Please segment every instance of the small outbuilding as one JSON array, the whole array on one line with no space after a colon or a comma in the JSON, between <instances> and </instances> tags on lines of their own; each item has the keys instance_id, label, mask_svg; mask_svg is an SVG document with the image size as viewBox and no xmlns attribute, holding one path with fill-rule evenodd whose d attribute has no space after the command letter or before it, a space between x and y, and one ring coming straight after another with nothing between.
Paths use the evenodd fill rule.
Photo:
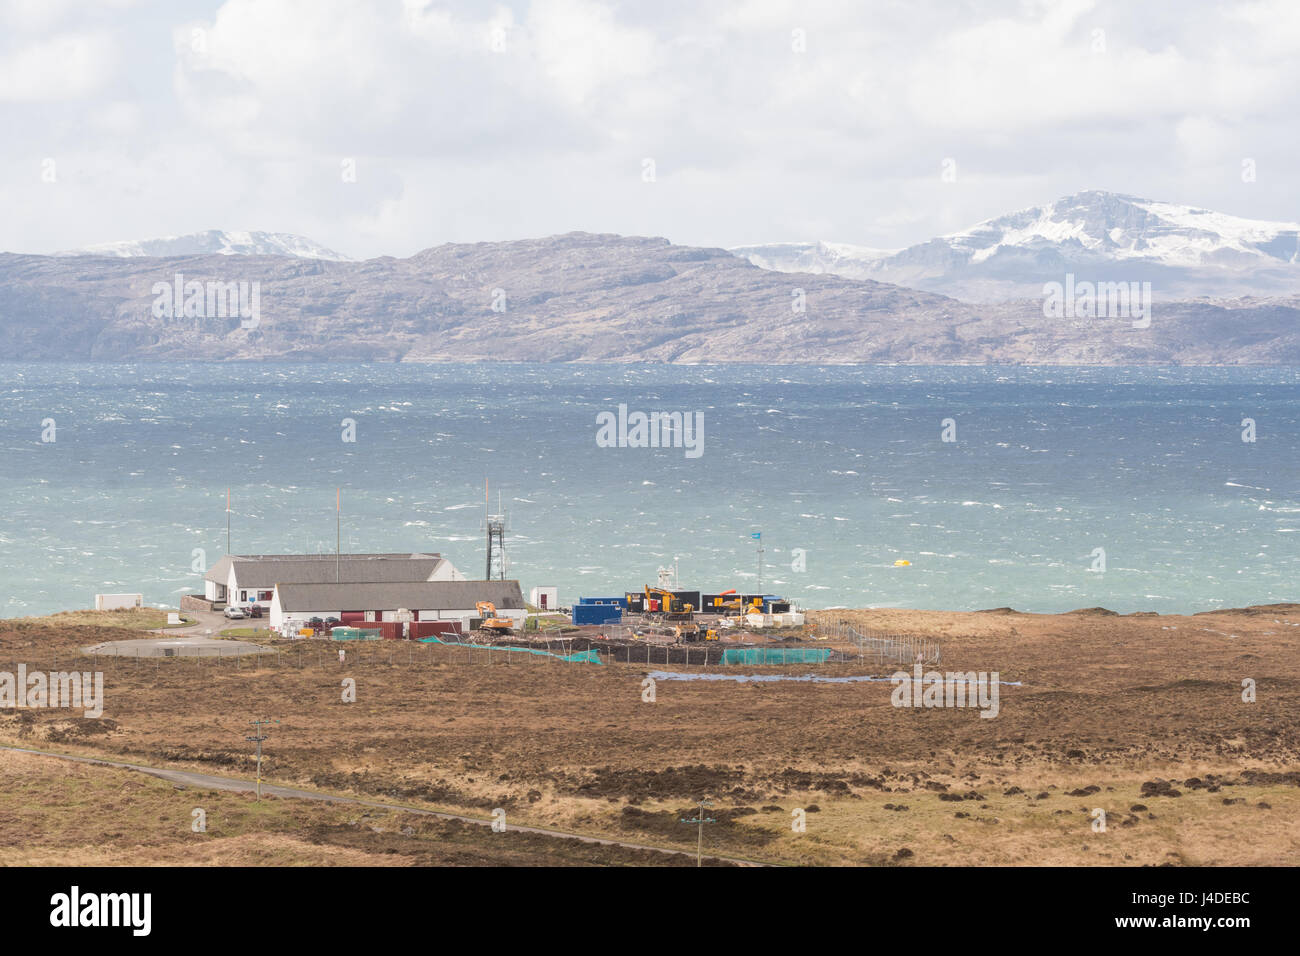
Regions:
<instances>
[{"instance_id":1,"label":"small outbuilding","mask_svg":"<svg viewBox=\"0 0 1300 956\"><path fill-rule=\"evenodd\" d=\"M529 604L543 610L553 610L559 607L558 588L553 586L541 586L531 588Z\"/></svg>"}]
</instances>

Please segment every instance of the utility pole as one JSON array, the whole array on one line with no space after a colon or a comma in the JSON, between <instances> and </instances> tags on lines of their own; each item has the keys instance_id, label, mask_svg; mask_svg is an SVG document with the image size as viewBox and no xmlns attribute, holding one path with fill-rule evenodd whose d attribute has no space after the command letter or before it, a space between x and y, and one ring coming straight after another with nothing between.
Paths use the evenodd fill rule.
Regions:
<instances>
[{"instance_id":1,"label":"utility pole","mask_svg":"<svg viewBox=\"0 0 1300 956\"><path fill-rule=\"evenodd\" d=\"M231 553L230 549L231 539L231 509L230 505L231 501L230 494L230 489L228 486L227 493L227 507L226 511L227 517L227 555Z\"/></svg>"},{"instance_id":2,"label":"utility pole","mask_svg":"<svg viewBox=\"0 0 1300 956\"><path fill-rule=\"evenodd\" d=\"M267 718L250 721L256 728L254 736L248 736L245 740L256 741L257 747L256 799L260 801L261 791L262 742L269 738L260 730L263 724L279 723L278 719L274 721Z\"/></svg>"},{"instance_id":3,"label":"utility pole","mask_svg":"<svg viewBox=\"0 0 1300 956\"><path fill-rule=\"evenodd\" d=\"M758 593L762 595L762 580L764 567L763 562L763 556L764 550L761 539L761 531L752 533L751 537L758 541L757 551L758 573Z\"/></svg>"},{"instance_id":4,"label":"utility pole","mask_svg":"<svg viewBox=\"0 0 1300 956\"><path fill-rule=\"evenodd\" d=\"M688 819L681 818L680 822L687 824L694 824L698 826L697 839L697 867L702 867L702 836L704 823L717 823L716 819L705 817L704 808L712 806L712 801L705 798L698 803L699 809L696 817Z\"/></svg>"}]
</instances>

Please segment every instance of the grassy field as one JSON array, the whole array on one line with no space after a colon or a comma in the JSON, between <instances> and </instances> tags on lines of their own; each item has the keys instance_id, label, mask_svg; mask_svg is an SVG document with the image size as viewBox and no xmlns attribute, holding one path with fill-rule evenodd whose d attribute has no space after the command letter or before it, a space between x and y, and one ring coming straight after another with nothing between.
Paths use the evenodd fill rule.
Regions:
<instances>
[{"instance_id":1,"label":"grassy field","mask_svg":"<svg viewBox=\"0 0 1300 956\"><path fill-rule=\"evenodd\" d=\"M119 610L97 611L91 609L67 611L45 616L15 619L24 623L57 627L97 627L147 631L168 626L168 611L151 608L133 608ZM196 623L191 616L181 613L182 627Z\"/></svg>"},{"instance_id":2,"label":"grassy field","mask_svg":"<svg viewBox=\"0 0 1300 956\"><path fill-rule=\"evenodd\" d=\"M865 628L939 638L946 670L996 670L1006 682L995 720L968 709L904 709L891 706L889 683L760 683L659 681L655 703L641 701L645 666L565 664L526 655L466 656L464 649L383 642L348 649L347 664L317 642L284 643L284 654L255 661L102 660L106 701L99 721L57 710L0 712L0 740L244 777L252 775L247 720L272 716L266 776L281 783L476 814L504 807L511 821L694 849L695 830L679 822L705 796L713 800L706 850L778 863L906 865L1283 864L1300 857L1300 607L1290 605L1193 616L1116 616L1097 611L1058 615L884 611L833 612ZM0 630L0 671L21 660L38 668L114 632L8 622ZM863 663L817 667L816 674L848 676L874 669ZM737 671L807 675L812 667L764 668ZM342 702L342 679L356 680L356 703ZM1255 681L1257 700L1242 701L1244 679ZM790 828L795 810L805 811L806 832ZM1106 811L1106 831L1094 830L1097 809Z\"/></svg>"},{"instance_id":3,"label":"grassy field","mask_svg":"<svg viewBox=\"0 0 1300 956\"><path fill-rule=\"evenodd\" d=\"M226 629L220 631L218 636L223 638L246 639L266 638L270 636L269 632L267 627L235 627Z\"/></svg>"}]
</instances>

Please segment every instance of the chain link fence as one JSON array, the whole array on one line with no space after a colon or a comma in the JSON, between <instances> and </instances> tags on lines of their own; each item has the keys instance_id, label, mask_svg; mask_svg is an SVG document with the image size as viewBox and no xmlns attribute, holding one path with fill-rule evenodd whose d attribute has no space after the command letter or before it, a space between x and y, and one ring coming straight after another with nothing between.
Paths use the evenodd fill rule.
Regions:
<instances>
[{"instance_id":1,"label":"chain link fence","mask_svg":"<svg viewBox=\"0 0 1300 956\"><path fill-rule=\"evenodd\" d=\"M936 640L910 635L863 633L844 622L815 626L814 633L817 638L855 646L860 661L873 661L879 667L890 665L912 665L919 662L925 665L938 665L941 659L940 645Z\"/></svg>"}]
</instances>

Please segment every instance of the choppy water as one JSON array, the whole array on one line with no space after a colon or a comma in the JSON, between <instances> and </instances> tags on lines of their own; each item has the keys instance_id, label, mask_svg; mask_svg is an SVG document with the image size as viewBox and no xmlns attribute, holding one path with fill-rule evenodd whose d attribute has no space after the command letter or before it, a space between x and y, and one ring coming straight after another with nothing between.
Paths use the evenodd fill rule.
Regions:
<instances>
[{"instance_id":1,"label":"choppy water","mask_svg":"<svg viewBox=\"0 0 1300 956\"><path fill-rule=\"evenodd\" d=\"M345 551L440 550L471 576L483 575L483 480L489 476L509 511L511 573L525 585L558 584L563 601L653 583L657 567L679 557L683 583L708 589L757 587L756 530L766 549L763 589L787 594L807 606L874 605L971 609L1005 605L1044 612L1099 605L1119 610L1189 611L1297 599L1297 532L1300 528L1300 370L810 367L0 364L0 616L89 606L96 591L141 591L149 602L172 604L201 586L194 549L210 564L225 552L225 488L233 487L234 552L333 551L335 535L334 488L343 487ZM622 403L632 410L703 412L703 455L689 459L682 449L598 448L596 416ZM1243 417L1256 420L1257 442L1241 441ZM944 418L956 421L956 443L940 441ZM356 420L356 443L341 441L345 417ZM55 421L55 442L41 442L44 419ZM1105 549L1106 571L1093 570L1097 548ZM795 549L803 549L806 570L794 571Z\"/></svg>"}]
</instances>

